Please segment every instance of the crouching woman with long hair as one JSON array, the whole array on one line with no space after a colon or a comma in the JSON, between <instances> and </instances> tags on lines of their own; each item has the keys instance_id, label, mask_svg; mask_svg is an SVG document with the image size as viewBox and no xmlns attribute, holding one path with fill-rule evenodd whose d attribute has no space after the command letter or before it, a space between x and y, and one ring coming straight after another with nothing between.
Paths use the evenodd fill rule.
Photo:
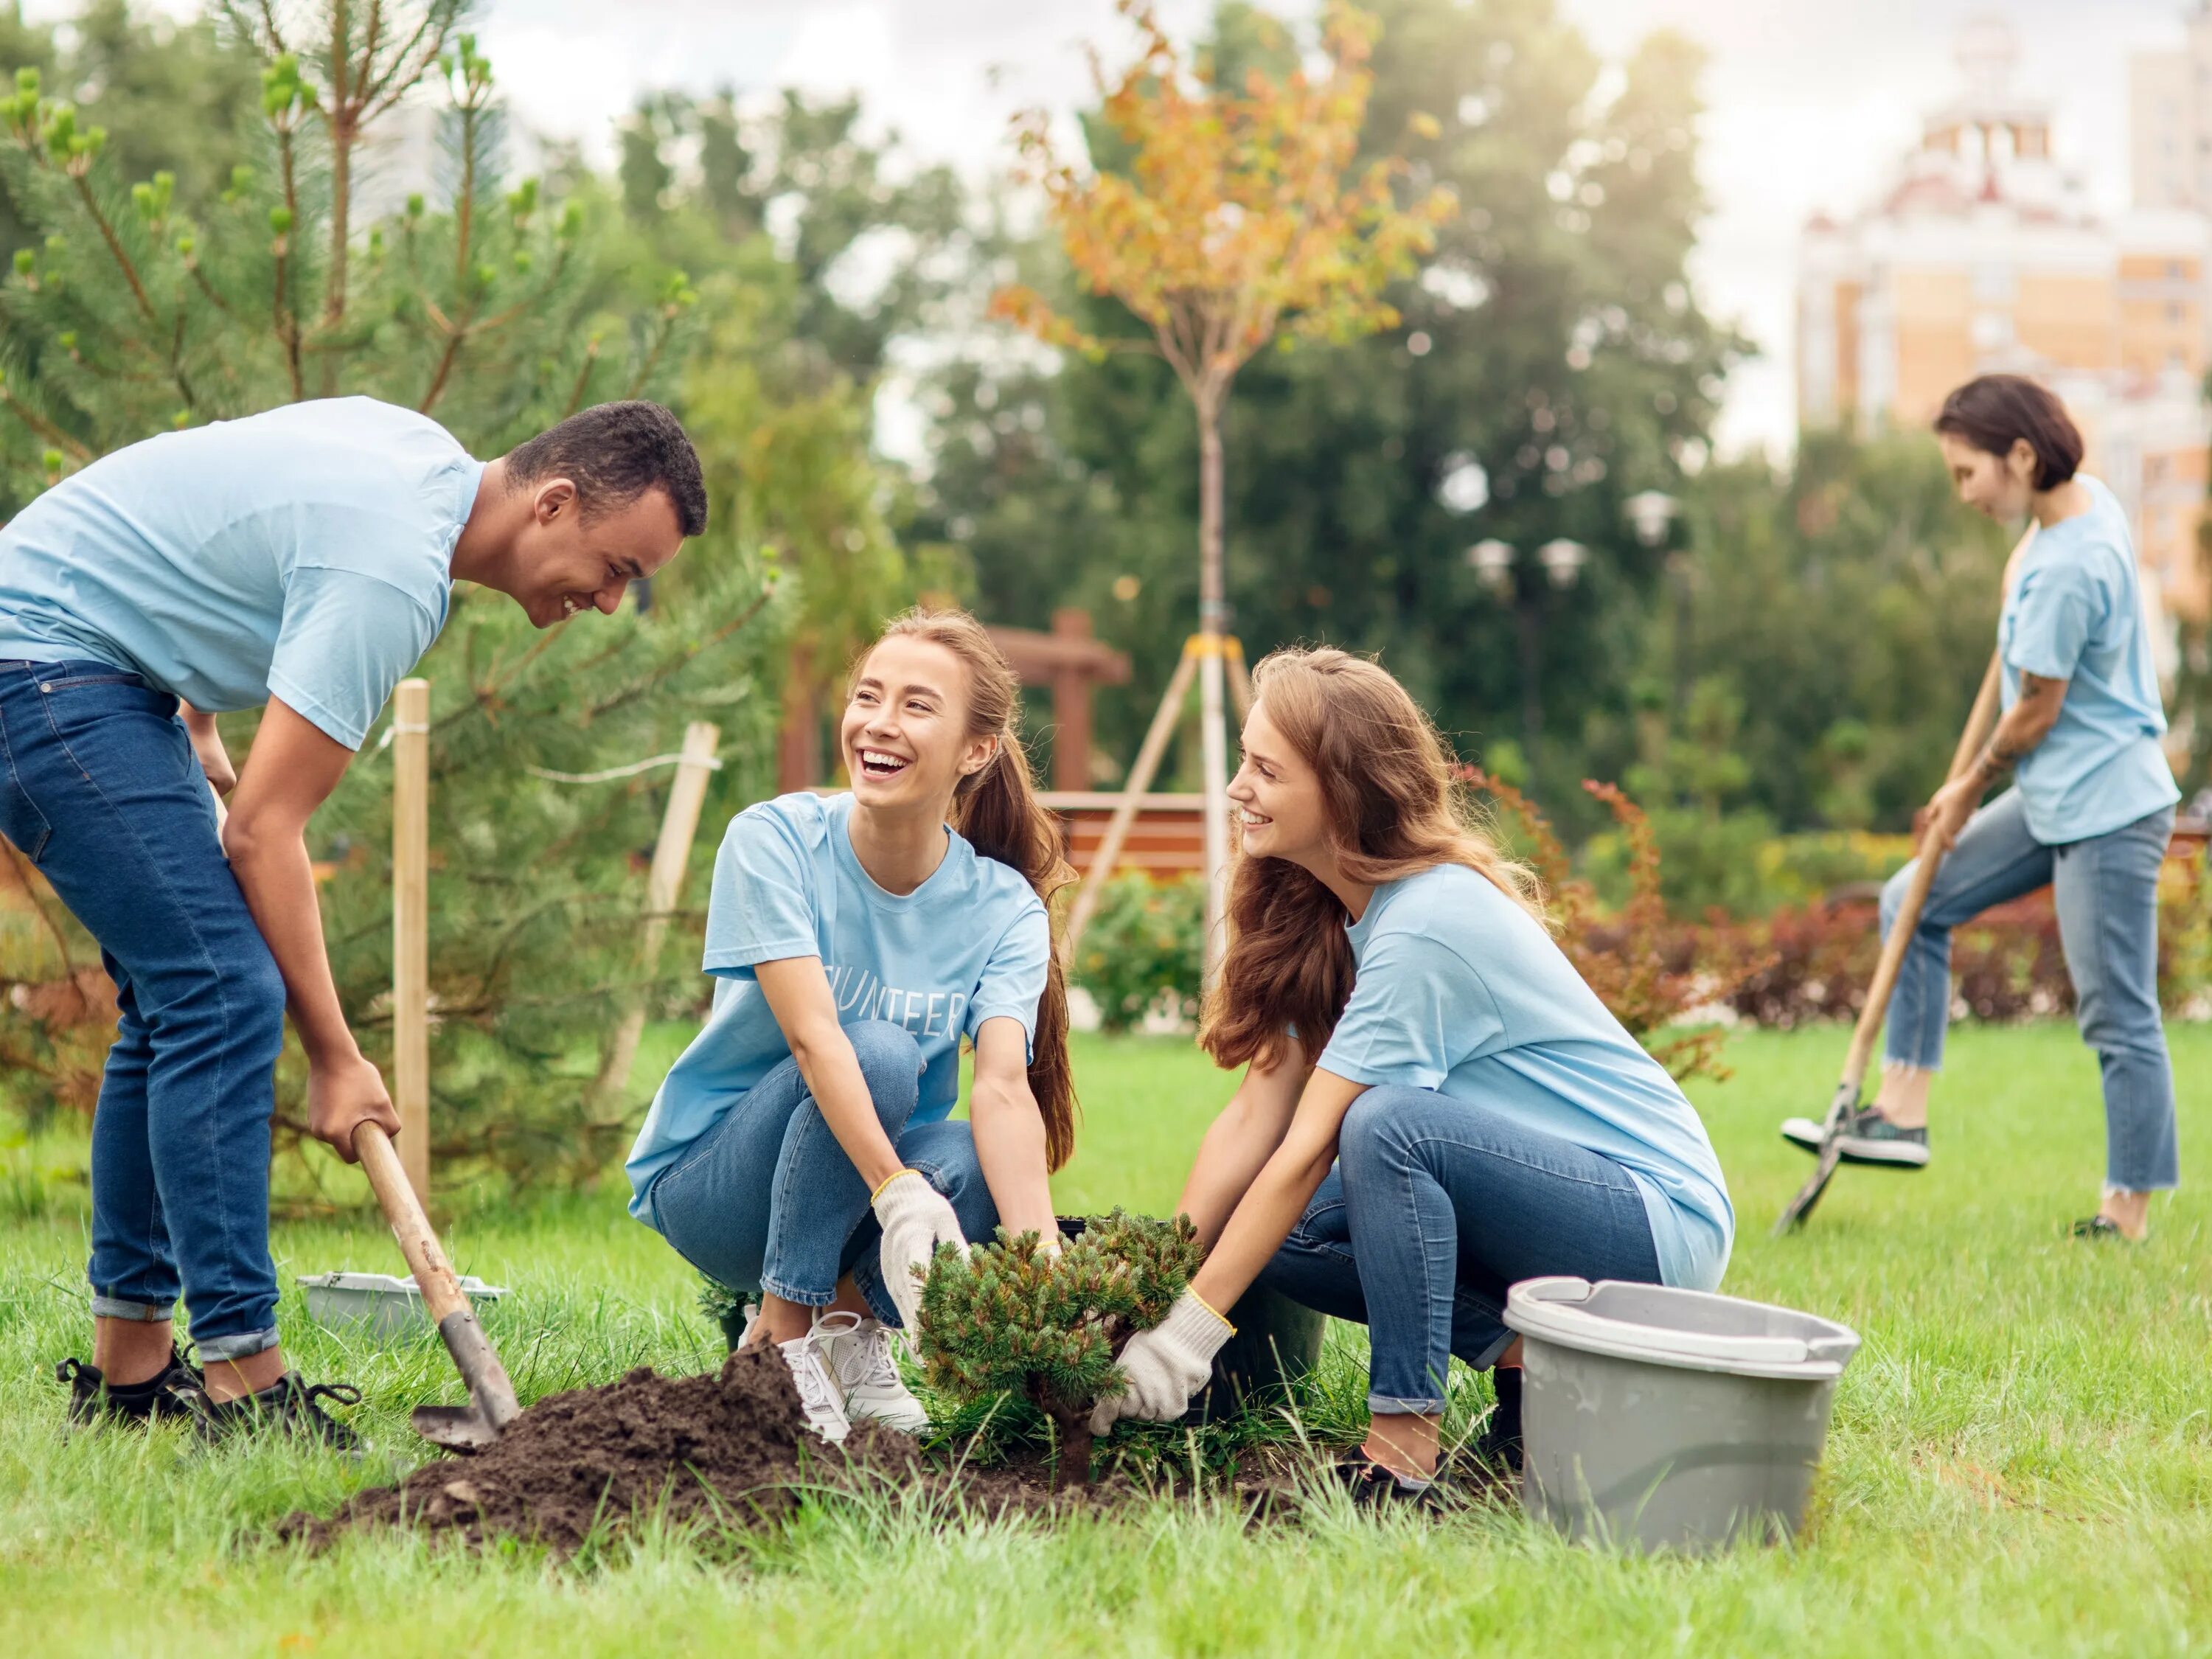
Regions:
<instances>
[{"instance_id":1,"label":"crouching woman with long hair","mask_svg":"<svg viewBox=\"0 0 2212 1659\"><path fill-rule=\"evenodd\" d=\"M1231 943L1200 1039L1219 1064L1249 1069L1206 1137L1181 1199L1212 1251L1164 1324L1132 1340L1121 1358L1131 1388L1097 1408L1095 1430L1122 1416L1163 1420L1182 1413L1231 1328L1222 1315L1256 1279L1321 1312L1370 1327L1371 1431L1342 1474L1362 1503L1422 1498L1435 1476L1449 1358L1498 1371L1499 1404L1484 1450L1517 1462L1518 1349L1501 1316L1510 1284L1553 1273L1713 1289L1731 1249L1734 1216L1708 1136L1686 1097L1585 985L1547 931L1534 878L1467 823L1442 742L1405 689L1375 663L1325 649L1277 652L1258 665L1241 764L1229 791L1242 821L1230 899Z\"/></svg>"},{"instance_id":2,"label":"crouching woman with long hair","mask_svg":"<svg viewBox=\"0 0 2212 1659\"><path fill-rule=\"evenodd\" d=\"M665 1079L628 1162L635 1213L709 1277L760 1298L744 1344L777 1343L814 1428L836 1440L861 1415L918 1431L927 1415L899 1378L889 1329L914 1327L920 1289L913 1274L940 1245L988 1236L997 1224L1057 1237L1048 1177L1073 1151L1074 1112L1064 988L1053 954L1045 899L1066 875L1057 823L1036 799L1018 734L1016 678L982 628L964 612L915 612L896 618L853 670L839 737L851 793L785 794L733 818L718 855L708 915L704 968L717 978L709 1019ZM969 1122L946 1121L957 1099L963 1037L975 1052Z\"/></svg>"}]
</instances>

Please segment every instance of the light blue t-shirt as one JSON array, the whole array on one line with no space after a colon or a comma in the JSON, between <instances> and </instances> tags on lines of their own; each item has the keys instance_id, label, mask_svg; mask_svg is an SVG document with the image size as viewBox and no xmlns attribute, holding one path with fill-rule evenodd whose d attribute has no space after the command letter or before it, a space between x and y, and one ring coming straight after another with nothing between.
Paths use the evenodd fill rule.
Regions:
<instances>
[{"instance_id":1,"label":"light blue t-shirt","mask_svg":"<svg viewBox=\"0 0 2212 1659\"><path fill-rule=\"evenodd\" d=\"M1720 1167L1699 1116L1669 1075L1613 1017L1540 923L1478 872L1447 864L1377 887L1361 920L1347 927L1357 964L1354 990L1317 1065L1356 1084L1409 1085L1475 1103L1524 1127L1608 1158L1626 1169L1644 1200L1664 1284L1705 1291L1717 1287L1733 1245L1734 1214Z\"/></svg>"},{"instance_id":2,"label":"light blue t-shirt","mask_svg":"<svg viewBox=\"0 0 2212 1659\"><path fill-rule=\"evenodd\" d=\"M231 712L280 699L347 749L359 749L392 690L434 641L447 616L453 551L473 506L483 467L428 416L364 398L308 402L149 439L107 455L46 491L0 532L0 660L93 659L137 673L205 713Z\"/></svg>"},{"instance_id":3,"label":"light blue t-shirt","mask_svg":"<svg viewBox=\"0 0 2212 1659\"><path fill-rule=\"evenodd\" d=\"M949 846L938 868L910 894L895 895L879 887L860 864L848 835L853 797L797 793L751 806L732 818L718 854L708 908L703 969L717 977L709 1018L665 1079L625 1165L634 1189L631 1213L650 1223L647 1198L653 1180L791 1053L752 970L759 963L813 956L822 961L842 1024L881 1019L903 1027L915 1037L925 1065L912 1123L941 1121L957 1103L960 1043L994 1017L1013 1018L1032 1040L1052 951L1046 910L1032 889L1013 867L979 855L963 837L948 830Z\"/></svg>"},{"instance_id":4,"label":"light blue t-shirt","mask_svg":"<svg viewBox=\"0 0 2212 1659\"><path fill-rule=\"evenodd\" d=\"M2124 511L2107 486L2083 475L2093 504L2087 511L2038 531L2025 553L2002 612L2002 704L2008 711L2017 702L2022 672L2069 682L2058 719L2044 740L2018 763L2016 781L2029 832L2045 845L2061 845L2108 833L2179 800L2179 791L2158 739L2167 731L2139 589L2136 562Z\"/></svg>"}]
</instances>

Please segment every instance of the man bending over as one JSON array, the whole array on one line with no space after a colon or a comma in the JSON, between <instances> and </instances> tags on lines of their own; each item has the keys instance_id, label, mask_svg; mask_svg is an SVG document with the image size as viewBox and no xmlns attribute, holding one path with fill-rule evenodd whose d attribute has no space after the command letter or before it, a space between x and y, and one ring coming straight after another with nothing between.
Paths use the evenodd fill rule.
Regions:
<instances>
[{"instance_id":1,"label":"man bending over","mask_svg":"<svg viewBox=\"0 0 2212 1659\"><path fill-rule=\"evenodd\" d=\"M456 578L507 592L541 629L590 609L612 613L629 581L653 574L705 526L706 501L696 454L673 415L650 402L613 403L581 412L489 464L477 461L428 416L362 398L313 402L151 439L106 457L52 489L0 532L0 830L37 865L100 945L120 1007L92 1128L92 1364L62 1362L74 1420L189 1415L210 1436L270 1425L350 1446L352 1431L325 1413L279 1347L267 1215L274 1070L288 1006L308 1060L310 1130L349 1162L360 1123L399 1130L385 1082L349 1031L326 957L304 830L365 739L389 694L439 634ZM267 704L241 775L234 773L213 716ZM177 1350L170 1322L181 1291L204 1376ZM230 799L220 830L209 783Z\"/></svg>"}]
</instances>

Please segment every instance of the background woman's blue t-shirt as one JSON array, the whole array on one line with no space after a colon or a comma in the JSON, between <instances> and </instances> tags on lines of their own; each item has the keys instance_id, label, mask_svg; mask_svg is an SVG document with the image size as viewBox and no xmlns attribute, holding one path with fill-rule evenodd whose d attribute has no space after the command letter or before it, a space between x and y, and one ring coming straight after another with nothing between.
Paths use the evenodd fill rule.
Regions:
<instances>
[{"instance_id":1,"label":"background woman's blue t-shirt","mask_svg":"<svg viewBox=\"0 0 2212 1659\"><path fill-rule=\"evenodd\" d=\"M650 1221L646 1196L653 1179L791 1053L753 972L759 963L812 956L822 961L842 1024L882 1019L914 1035L925 1063L914 1123L943 1120L957 1103L960 1043L994 1017L1016 1018L1032 1041L1052 951L1046 911L1034 891L1013 867L981 856L956 832L939 867L912 893L896 896L878 885L861 866L850 842L851 795L789 794L746 809L731 822L717 857L708 917L703 969L717 978L709 1018L665 1079L625 1166L634 1188L631 1213Z\"/></svg>"},{"instance_id":2,"label":"background woman's blue t-shirt","mask_svg":"<svg viewBox=\"0 0 2212 1659\"><path fill-rule=\"evenodd\" d=\"M1446 864L1376 888L1362 918L1347 928L1358 966L1353 993L1317 1065L1340 1077L1370 1086L1398 1085L1438 1091L1607 1158L1624 1168L1643 1196L1664 1283L1706 1291L1717 1287L1733 1244L1734 1214L1721 1169L1699 1117L1671 1077L1612 1016L1538 921L1476 871Z\"/></svg>"},{"instance_id":3,"label":"background woman's blue t-shirt","mask_svg":"<svg viewBox=\"0 0 2212 1659\"><path fill-rule=\"evenodd\" d=\"M2017 702L2022 672L2069 682L2057 720L2045 738L2017 766L2016 786L2031 835L2045 845L2062 845L2106 834L2179 801L2179 791L2159 741L2166 729L2125 510L2101 481L2081 476L2092 501L2088 511L2039 530L2025 552L2002 612L2000 628L2003 707Z\"/></svg>"}]
</instances>

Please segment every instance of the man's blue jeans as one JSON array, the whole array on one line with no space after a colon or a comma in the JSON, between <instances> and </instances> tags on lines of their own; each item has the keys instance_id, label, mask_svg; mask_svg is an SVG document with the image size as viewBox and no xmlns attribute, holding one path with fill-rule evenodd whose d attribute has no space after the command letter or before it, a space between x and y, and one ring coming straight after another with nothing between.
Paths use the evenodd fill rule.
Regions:
<instances>
[{"instance_id":1,"label":"man's blue jeans","mask_svg":"<svg viewBox=\"0 0 2212 1659\"><path fill-rule=\"evenodd\" d=\"M1887 1055L1891 1062L1940 1069L1952 995L1949 964L1951 931L1992 906L2052 885L2061 945L2075 995L2079 1030L2100 1059L2107 1125L2107 1183L2137 1192L2170 1188L2179 1182L2174 1088L2157 990L2157 883L2175 814L2166 807L2104 836L2052 847L2030 835L2017 791L2010 791L1973 814L1939 868L1903 963L1887 1015ZM1884 886L1880 927L1887 938L1914 869L1910 863Z\"/></svg>"},{"instance_id":2,"label":"man's blue jeans","mask_svg":"<svg viewBox=\"0 0 2212 1659\"><path fill-rule=\"evenodd\" d=\"M178 715L178 699L106 664L0 662L0 832L40 867L69 908L99 941L121 1012L97 1103L92 1134L92 1310L97 1316L155 1321L168 1318L181 1291L203 1359L241 1358L274 1345L276 1284L266 1237L274 1067L283 1040L285 988L224 857L206 778Z\"/></svg>"},{"instance_id":3,"label":"man's blue jeans","mask_svg":"<svg viewBox=\"0 0 2212 1659\"><path fill-rule=\"evenodd\" d=\"M869 1188L825 1121L793 1059L769 1070L717 1123L654 1178L647 1197L653 1224L682 1256L712 1278L738 1291L763 1291L799 1304L823 1308L835 1299L837 1280L848 1271L879 1320L896 1326L899 1315L884 1286L878 1261L880 1231L872 1214ZM911 1033L887 1022L866 1021L844 1026L881 1123L905 1165L919 1171L952 1206L966 1239L988 1241L998 1224L967 1122L907 1123L918 1101L922 1060Z\"/></svg>"},{"instance_id":4,"label":"man's blue jeans","mask_svg":"<svg viewBox=\"0 0 2212 1659\"><path fill-rule=\"evenodd\" d=\"M1508 1287L1523 1279L1558 1273L1656 1283L1661 1274L1642 1195L1621 1165L1565 1140L1531 1130L1474 1103L1410 1086L1373 1086L1352 1102L1340 1132L1337 1164L1260 1280L1308 1308L1370 1328L1370 1412L1433 1414L1444 1411L1449 1358L1455 1354L1478 1369L1492 1367L1514 1337L1502 1319Z\"/></svg>"}]
</instances>

